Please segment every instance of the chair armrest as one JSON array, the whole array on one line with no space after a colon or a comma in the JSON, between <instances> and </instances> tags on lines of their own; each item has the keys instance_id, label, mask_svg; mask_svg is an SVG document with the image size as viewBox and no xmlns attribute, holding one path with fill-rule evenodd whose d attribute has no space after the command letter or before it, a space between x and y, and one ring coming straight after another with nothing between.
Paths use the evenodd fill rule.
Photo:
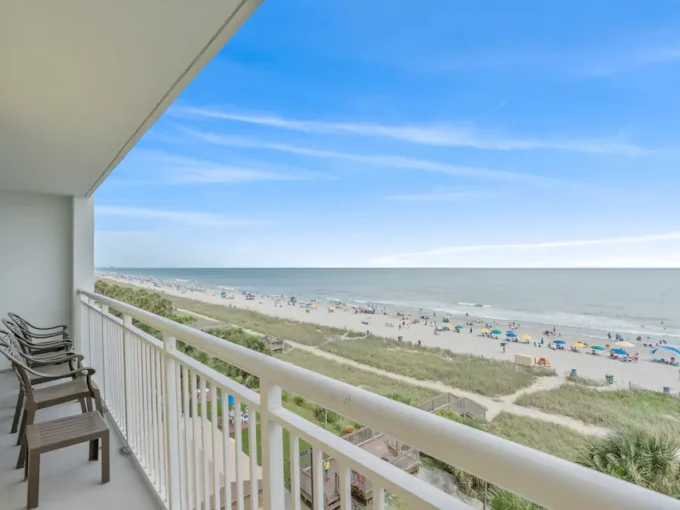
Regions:
<instances>
[{"instance_id":1,"label":"chair armrest","mask_svg":"<svg viewBox=\"0 0 680 510\"><path fill-rule=\"evenodd\" d=\"M68 326L64 325L59 325L48 327L40 327L29 324L30 328L34 330L43 331L49 332L49 331L58 329L62 332L66 332Z\"/></svg>"},{"instance_id":2,"label":"chair armrest","mask_svg":"<svg viewBox=\"0 0 680 510\"><path fill-rule=\"evenodd\" d=\"M82 365L82 361L84 360L84 356L79 354L70 354L63 356L56 356L48 359L44 358L40 359L31 358L31 365L33 368L63 364L64 363L69 362L72 370L74 370L72 362L74 360L78 360L78 367ZM29 358L28 355L24 357Z\"/></svg>"},{"instance_id":3,"label":"chair armrest","mask_svg":"<svg viewBox=\"0 0 680 510\"><path fill-rule=\"evenodd\" d=\"M51 338L60 337L53 341L56 341L60 339L64 339L64 340L69 338L68 332L64 330L65 331L58 331L47 333L35 333L22 328L22 332L23 332L29 337L35 339L47 339Z\"/></svg>"}]
</instances>

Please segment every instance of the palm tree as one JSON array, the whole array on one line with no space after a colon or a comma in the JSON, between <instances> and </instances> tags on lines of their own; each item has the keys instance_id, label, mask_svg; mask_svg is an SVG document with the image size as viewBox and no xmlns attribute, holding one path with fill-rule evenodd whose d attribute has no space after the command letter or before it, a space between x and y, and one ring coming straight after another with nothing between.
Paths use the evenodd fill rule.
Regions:
<instances>
[{"instance_id":1,"label":"palm tree","mask_svg":"<svg viewBox=\"0 0 680 510\"><path fill-rule=\"evenodd\" d=\"M680 498L680 465L676 458L680 450L680 439L637 428L627 428L609 434L603 438L589 440L587 445L578 458L578 462L582 465L641 486L676 498Z\"/></svg>"}]
</instances>

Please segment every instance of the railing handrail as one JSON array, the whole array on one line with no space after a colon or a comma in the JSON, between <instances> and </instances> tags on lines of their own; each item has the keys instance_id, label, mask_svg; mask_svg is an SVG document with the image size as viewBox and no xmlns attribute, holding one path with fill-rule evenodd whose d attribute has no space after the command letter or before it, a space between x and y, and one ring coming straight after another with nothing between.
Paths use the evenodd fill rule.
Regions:
<instances>
[{"instance_id":1,"label":"railing handrail","mask_svg":"<svg viewBox=\"0 0 680 510\"><path fill-rule=\"evenodd\" d=\"M680 502L663 495L492 435L437 416L232 343L108 297L80 289L80 294L111 307L248 372L267 379L338 413L395 437L423 452L548 508L562 509L583 508L616 508L620 510L659 509L680 509ZM352 447L346 454L359 455L350 443L315 426L309 432L318 446L337 451ZM287 428L294 424L299 431L314 425L281 408L274 416L285 421ZM322 443L317 439L320 435L327 438ZM376 457L376 462L385 462Z\"/></svg>"}]
</instances>

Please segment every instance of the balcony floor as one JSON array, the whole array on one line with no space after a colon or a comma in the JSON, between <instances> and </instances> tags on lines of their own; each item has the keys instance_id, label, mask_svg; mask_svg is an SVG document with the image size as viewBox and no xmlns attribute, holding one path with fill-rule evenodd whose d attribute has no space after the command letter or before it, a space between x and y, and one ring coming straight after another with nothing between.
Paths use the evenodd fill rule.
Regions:
<instances>
[{"instance_id":1,"label":"balcony floor","mask_svg":"<svg viewBox=\"0 0 680 510\"><path fill-rule=\"evenodd\" d=\"M164 508L147 484L143 474L138 470L134 460L119 453L122 444L114 425L109 421L111 432L111 482L101 486L101 467L99 462L88 462L88 444L85 443L41 455L40 490L39 510L102 510L137 509L152 510ZM26 509L27 486L23 479L23 469L15 469L19 448L15 444L17 436L9 433L18 392L18 382L14 372L0 372L0 507L4 510ZM79 413L79 405L64 404L53 408L38 411L37 421L44 421Z\"/></svg>"}]
</instances>

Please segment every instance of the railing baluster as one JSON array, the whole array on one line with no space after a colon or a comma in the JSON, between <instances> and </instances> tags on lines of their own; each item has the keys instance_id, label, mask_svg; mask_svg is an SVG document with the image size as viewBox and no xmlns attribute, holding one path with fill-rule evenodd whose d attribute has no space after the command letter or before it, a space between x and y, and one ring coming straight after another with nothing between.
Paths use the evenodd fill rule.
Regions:
<instances>
[{"instance_id":1,"label":"railing baluster","mask_svg":"<svg viewBox=\"0 0 680 510\"><path fill-rule=\"evenodd\" d=\"M201 376L200 383L200 398L201 404L200 423L201 429L200 434L201 438L202 466L203 494L203 500L205 503L205 508L209 508L209 504L210 494L209 490L210 482L209 457L211 449L208 444L208 436L209 432L208 419L208 409L207 411L208 401L206 379Z\"/></svg>"},{"instance_id":2,"label":"railing baluster","mask_svg":"<svg viewBox=\"0 0 680 510\"><path fill-rule=\"evenodd\" d=\"M378 485L374 481L373 486L373 510L385 510L385 492L384 488Z\"/></svg>"},{"instance_id":3,"label":"railing baluster","mask_svg":"<svg viewBox=\"0 0 680 510\"><path fill-rule=\"evenodd\" d=\"M242 429L241 406L241 401L237 397L234 402L235 445L236 449L235 454L236 485L237 499L237 510L244 510L243 470L242 461Z\"/></svg>"},{"instance_id":4,"label":"railing baluster","mask_svg":"<svg viewBox=\"0 0 680 510\"><path fill-rule=\"evenodd\" d=\"M338 465L340 504L340 510L351 510L352 505L351 488L351 478L350 469L345 466L339 459L335 459Z\"/></svg>"},{"instance_id":5,"label":"railing baluster","mask_svg":"<svg viewBox=\"0 0 680 510\"><path fill-rule=\"evenodd\" d=\"M182 398L183 404L182 408L184 443L184 456L186 469L184 473L185 479L185 495L183 500L186 508L190 508L193 500L193 485L192 481L193 465L192 449L193 439L191 435L192 430L191 425L191 401L189 397L189 386L190 372L188 368L182 366Z\"/></svg>"},{"instance_id":6,"label":"railing baluster","mask_svg":"<svg viewBox=\"0 0 680 510\"><path fill-rule=\"evenodd\" d=\"M229 395L225 388L221 388L222 408L222 426L223 448L223 464L225 493L224 504L225 508L231 510L232 504L231 481L231 459L233 454L231 446L230 433L229 406Z\"/></svg>"},{"instance_id":7,"label":"railing baluster","mask_svg":"<svg viewBox=\"0 0 680 510\"><path fill-rule=\"evenodd\" d=\"M313 448L312 467L311 471L313 488L314 510L325 510L325 505L324 497L325 493L324 488L325 482L323 466L323 451L318 448Z\"/></svg>"},{"instance_id":8,"label":"railing baluster","mask_svg":"<svg viewBox=\"0 0 680 510\"><path fill-rule=\"evenodd\" d=\"M181 510L181 473L182 465L180 459L180 450L181 446L178 425L180 418L178 407L179 389L179 381L177 377L179 369L172 355L176 349L176 339L164 333L163 338L164 349L163 354L164 380L165 384L163 391L164 399L165 447L167 463L164 477L170 510Z\"/></svg>"},{"instance_id":9,"label":"railing baluster","mask_svg":"<svg viewBox=\"0 0 680 510\"><path fill-rule=\"evenodd\" d=\"M221 464L219 461L219 457L222 452L219 447L220 432L218 426L218 406L219 402L217 392L217 387L212 381L210 385L211 403L211 437L213 466L212 479L213 482L212 487L213 498L212 507L219 510L221 507L220 486L221 488L220 471ZM221 405L224 406L224 401Z\"/></svg>"},{"instance_id":10,"label":"railing baluster","mask_svg":"<svg viewBox=\"0 0 680 510\"><path fill-rule=\"evenodd\" d=\"M299 437L291 433L290 436L290 460L291 464L290 468L291 486L292 510L301 510L300 478L300 462L299 441Z\"/></svg>"},{"instance_id":11,"label":"railing baluster","mask_svg":"<svg viewBox=\"0 0 680 510\"><path fill-rule=\"evenodd\" d=\"M193 488L195 509L199 509L201 505L201 492L202 488L201 475L201 462L199 450L199 440L198 436L201 431L199 425L200 424L197 412L197 398L196 375L192 370L190 380L191 415L193 458Z\"/></svg>"},{"instance_id":12,"label":"railing baluster","mask_svg":"<svg viewBox=\"0 0 680 510\"><path fill-rule=\"evenodd\" d=\"M248 410L248 424L249 458L250 484L250 494L251 510L258 510L259 506L257 494L258 494L258 473L257 452L257 414L256 410L252 408ZM266 504L265 504L265 508L274 508ZM261 456L265 456L264 451ZM263 444L261 448L265 448Z\"/></svg>"}]
</instances>

